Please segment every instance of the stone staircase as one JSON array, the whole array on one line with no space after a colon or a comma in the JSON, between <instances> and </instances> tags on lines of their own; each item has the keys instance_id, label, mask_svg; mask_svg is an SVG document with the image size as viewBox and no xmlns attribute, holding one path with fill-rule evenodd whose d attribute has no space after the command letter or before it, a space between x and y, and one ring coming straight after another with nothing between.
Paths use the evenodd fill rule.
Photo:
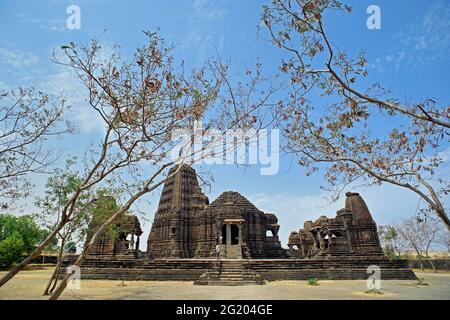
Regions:
<instances>
[{"instance_id":1,"label":"stone staircase","mask_svg":"<svg viewBox=\"0 0 450 320\"><path fill-rule=\"evenodd\" d=\"M241 245L221 245L221 254L222 258L231 259L242 259L242 249Z\"/></svg>"},{"instance_id":2,"label":"stone staircase","mask_svg":"<svg viewBox=\"0 0 450 320\"><path fill-rule=\"evenodd\" d=\"M220 264L220 268L217 268L217 266L201 275L199 279L194 282L194 285L228 286L258 285L262 285L266 283L257 273L250 269L245 267L242 260L222 260Z\"/></svg>"}]
</instances>

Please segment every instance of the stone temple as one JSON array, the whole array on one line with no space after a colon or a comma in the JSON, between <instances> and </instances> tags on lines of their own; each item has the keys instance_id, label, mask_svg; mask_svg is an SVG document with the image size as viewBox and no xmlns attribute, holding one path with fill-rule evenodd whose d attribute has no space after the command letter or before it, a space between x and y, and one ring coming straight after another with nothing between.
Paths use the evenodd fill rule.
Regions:
<instances>
[{"instance_id":1,"label":"stone temple","mask_svg":"<svg viewBox=\"0 0 450 320\"><path fill-rule=\"evenodd\" d=\"M322 215L315 221L306 221L300 230L292 232L288 240L288 248L282 248L278 235L280 227L276 214L262 212L238 192L227 191L210 203L199 185L196 173L192 167L185 165L170 170L179 170L165 183L147 242L147 252L139 251L139 243L142 232L138 218L132 215L124 215L116 224L116 233L103 235L90 253L82 268L83 277L89 279L152 280L190 280L199 285L230 285L263 284L267 281L276 280L337 279L368 279L373 268L381 270L381 279L416 279L415 275L409 268L406 260L389 260L384 254L380 245L376 224L363 198L358 193L347 193L344 208L338 211L333 219ZM220 244L221 262L215 259L215 247ZM88 237L98 227L98 223L91 222ZM70 265L72 257L65 262Z\"/></svg>"},{"instance_id":2,"label":"stone temple","mask_svg":"<svg viewBox=\"0 0 450 320\"><path fill-rule=\"evenodd\" d=\"M164 185L158 210L157 210L147 244L147 251L149 258L191 258L214 257L216 244L221 244L222 258L283 258L285 253L278 238L279 225L275 215L258 210L251 202L237 192L224 192L210 204L207 196L204 195L198 183L197 176L193 168L185 166Z\"/></svg>"},{"instance_id":3,"label":"stone temple","mask_svg":"<svg viewBox=\"0 0 450 320\"><path fill-rule=\"evenodd\" d=\"M301 258L317 256L344 255L370 255L383 256L383 252L379 241L376 224L365 202L358 193L346 193L345 208L338 211L335 218L329 218L322 216L314 222L310 221L305 222L303 228L296 232L292 232L290 236L288 245L292 254Z\"/></svg>"}]
</instances>

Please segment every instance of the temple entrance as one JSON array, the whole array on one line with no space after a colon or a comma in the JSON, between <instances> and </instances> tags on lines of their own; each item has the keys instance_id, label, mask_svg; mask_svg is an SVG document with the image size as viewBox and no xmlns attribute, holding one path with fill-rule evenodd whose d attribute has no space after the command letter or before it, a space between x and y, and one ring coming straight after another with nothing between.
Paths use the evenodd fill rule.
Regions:
<instances>
[{"instance_id":1,"label":"temple entrance","mask_svg":"<svg viewBox=\"0 0 450 320\"><path fill-rule=\"evenodd\" d=\"M232 224L231 227L231 245L236 245L240 244L239 241L239 230L237 226L238 225Z\"/></svg>"},{"instance_id":2,"label":"temple entrance","mask_svg":"<svg viewBox=\"0 0 450 320\"><path fill-rule=\"evenodd\" d=\"M222 240L221 244L224 245L228 244L233 245L238 245L240 244L239 233L239 227L235 224L227 224L222 226L221 237L222 235ZM228 235L227 228L231 228ZM229 244L227 240L230 236L230 239Z\"/></svg>"},{"instance_id":3,"label":"temple entrance","mask_svg":"<svg viewBox=\"0 0 450 320\"><path fill-rule=\"evenodd\" d=\"M226 219L223 224L221 228L221 254L223 258L236 259L242 258L242 243L243 245L242 232L243 224L244 220L240 219Z\"/></svg>"}]
</instances>

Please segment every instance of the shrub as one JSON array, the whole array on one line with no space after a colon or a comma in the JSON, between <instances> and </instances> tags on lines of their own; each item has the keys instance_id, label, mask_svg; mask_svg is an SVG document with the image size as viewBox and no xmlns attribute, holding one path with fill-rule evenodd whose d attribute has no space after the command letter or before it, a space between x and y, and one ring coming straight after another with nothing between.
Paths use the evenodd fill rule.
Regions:
<instances>
[{"instance_id":1,"label":"shrub","mask_svg":"<svg viewBox=\"0 0 450 320\"><path fill-rule=\"evenodd\" d=\"M318 286L319 285L318 280L317 278L312 278L308 279L308 285L314 286Z\"/></svg>"},{"instance_id":2,"label":"shrub","mask_svg":"<svg viewBox=\"0 0 450 320\"><path fill-rule=\"evenodd\" d=\"M382 295L383 293L383 291L378 289L370 289L365 292L367 294Z\"/></svg>"},{"instance_id":3,"label":"shrub","mask_svg":"<svg viewBox=\"0 0 450 320\"><path fill-rule=\"evenodd\" d=\"M22 256L25 252L25 245L21 238L17 235L13 235L0 241L0 268L10 268L14 264L20 261Z\"/></svg>"}]
</instances>

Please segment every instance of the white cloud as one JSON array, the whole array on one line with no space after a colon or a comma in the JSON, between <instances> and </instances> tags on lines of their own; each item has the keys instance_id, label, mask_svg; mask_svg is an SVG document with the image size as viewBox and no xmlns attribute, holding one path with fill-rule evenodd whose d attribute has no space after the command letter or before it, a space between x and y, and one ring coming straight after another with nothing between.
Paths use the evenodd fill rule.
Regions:
<instances>
[{"instance_id":1,"label":"white cloud","mask_svg":"<svg viewBox=\"0 0 450 320\"><path fill-rule=\"evenodd\" d=\"M66 19L60 18L62 19L41 19L36 17L32 17L24 13L19 13L18 16L19 20L24 23L43 30L59 32L63 32L68 31L67 27L66 26Z\"/></svg>"},{"instance_id":2,"label":"white cloud","mask_svg":"<svg viewBox=\"0 0 450 320\"><path fill-rule=\"evenodd\" d=\"M7 65L16 68L22 69L30 67L39 64L39 58L35 54L31 53L24 53L2 47L0 47L0 64Z\"/></svg>"},{"instance_id":3,"label":"white cloud","mask_svg":"<svg viewBox=\"0 0 450 320\"><path fill-rule=\"evenodd\" d=\"M204 0L195 0L192 4L192 10L188 13L187 13L182 16L188 21L188 27L186 31L186 35L183 41L183 46L189 49L193 49L196 51L198 59L203 61L216 50L219 54L223 49L224 46L225 36L223 28L218 28L217 24L223 21L227 12L222 9L215 3Z\"/></svg>"},{"instance_id":4,"label":"white cloud","mask_svg":"<svg viewBox=\"0 0 450 320\"><path fill-rule=\"evenodd\" d=\"M393 36L397 44L390 53L372 63L371 67L381 72L394 69L398 70L402 68L410 68L418 67L437 62L448 58L448 54L450 51L450 5L445 2L436 2L430 6L423 16L400 28L398 32Z\"/></svg>"}]
</instances>

